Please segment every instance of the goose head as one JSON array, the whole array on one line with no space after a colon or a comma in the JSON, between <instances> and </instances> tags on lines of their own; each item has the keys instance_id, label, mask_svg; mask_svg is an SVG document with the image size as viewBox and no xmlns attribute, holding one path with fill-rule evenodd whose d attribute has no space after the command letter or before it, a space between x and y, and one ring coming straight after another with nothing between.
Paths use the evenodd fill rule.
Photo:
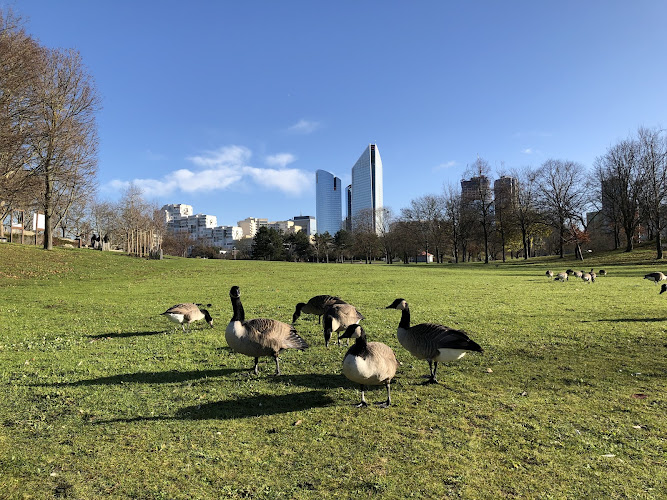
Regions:
<instances>
[{"instance_id":1,"label":"goose head","mask_svg":"<svg viewBox=\"0 0 667 500\"><path fill-rule=\"evenodd\" d=\"M240 290L238 286L233 286L230 290L230 297L233 298L240 298Z\"/></svg>"},{"instance_id":2,"label":"goose head","mask_svg":"<svg viewBox=\"0 0 667 500\"><path fill-rule=\"evenodd\" d=\"M661 287L661 289L660 294L665 293L663 292L667 291L667 284L663 284Z\"/></svg>"},{"instance_id":3,"label":"goose head","mask_svg":"<svg viewBox=\"0 0 667 500\"><path fill-rule=\"evenodd\" d=\"M201 312L203 313L205 317L205 321L208 323L211 328L213 328L213 320L208 310L200 308Z\"/></svg>"},{"instance_id":4,"label":"goose head","mask_svg":"<svg viewBox=\"0 0 667 500\"><path fill-rule=\"evenodd\" d=\"M339 339L352 338L354 339L365 336L365 332L362 326L358 324L352 324L347 327L344 333L339 336Z\"/></svg>"},{"instance_id":5,"label":"goose head","mask_svg":"<svg viewBox=\"0 0 667 500\"><path fill-rule=\"evenodd\" d=\"M408 305L404 298L396 298L390 305L386 307L386 309L390 309L404 310L406 309Z\"/></svg>"}]
</instances>

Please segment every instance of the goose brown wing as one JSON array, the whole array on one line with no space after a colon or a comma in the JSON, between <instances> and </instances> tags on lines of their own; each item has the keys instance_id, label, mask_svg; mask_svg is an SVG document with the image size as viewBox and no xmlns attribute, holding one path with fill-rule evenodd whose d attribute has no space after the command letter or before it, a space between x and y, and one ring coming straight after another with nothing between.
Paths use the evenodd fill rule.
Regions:
<instances>
[{"instance_id":1,"label":"goose brown wing","mask_svg":"<svg viewBox=\"0 0 667 500\"><path fill-rule=\"evenodd\" d=\"M266 348L271 348L275 353L287 348L302 349L308 348L308 344L296 333L296 329L292 326L277 320L260 318L250 320L245 323L248 339Z\"/></svg>"},{"instance_id":2,"label":"goose brown wing","mask_svg":"<svg viewBox=\"0 0 667 500\"><path fill-rule=\"evenodd\" d=\"M165 313L174 314L184 314L191 313L194 311L200 309L193 303L181 303L183 304L178 304L171 307L165 311Z\"/></svg>"}]
</instances>

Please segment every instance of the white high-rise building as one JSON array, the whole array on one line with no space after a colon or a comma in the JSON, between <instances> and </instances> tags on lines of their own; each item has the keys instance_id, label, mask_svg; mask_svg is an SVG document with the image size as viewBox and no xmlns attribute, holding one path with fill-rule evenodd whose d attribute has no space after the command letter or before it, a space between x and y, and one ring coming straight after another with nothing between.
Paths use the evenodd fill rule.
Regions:
<instances>
[{"instance_id":1,"label":"white high-rise building","mask_svg":"<svg viewBox=\"0 0 667 500\"><path fill-rule=\"evenodd\" d=\"M327 232L332 236L336 234L341 228L342 216L342 184L340 179L329 172L320 169L316 171L316 213L317 233L320 234Z\"/></svg>"},{"instance_id":2,"label":"white high-rise building","mask_svg":"<svg viewBox=\"0 0 667 500\"><path fill-rule=\"evenodd\" d=\"M355 229L355 220L361 214L366 213L372 216L371 221L373 228L376 233L380 231L382 224L383 192L383 184L382 161L376 144L370 144L356 162L352 169L352 191L351 208L352 228Z\"/></svg>"}]
</instances>

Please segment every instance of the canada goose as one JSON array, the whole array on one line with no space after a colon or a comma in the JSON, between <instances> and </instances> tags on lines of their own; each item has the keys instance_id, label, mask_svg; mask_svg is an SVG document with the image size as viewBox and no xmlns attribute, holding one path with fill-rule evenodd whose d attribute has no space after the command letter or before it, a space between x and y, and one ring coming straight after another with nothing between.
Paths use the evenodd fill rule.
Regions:
<instances>
[{"instance_id":1,"label":"canada goose","mask_svg":"<svg viewBox=\"0 0 667 500\"><path fill-rule=\"evenodd\" d=\"M235 351L254 358L254 373L258 375L258 358L265 356L274 356L276 367L275 375L280 375L279 360L278 356L281 351L290 348L304 350L309 346L296 332L293 326L273 319L253 319L246 321L244 311L240 297L240 290L238 286L233 286L230 290L230 295L233 311L233 315L226 329L225 338L230 348Z\"/></svg>"},{"instance_id":2,"label":"canada goose","mask_svg":"<svg viewBox=\"0 0 667 500\"><path fill-rule=\"evenodd\" d=\"M600 269L598 274L601 276L606 276L607 274L606 270L602 269Z\"/></svg>"},{"instance_id":3,"label":"canada goose","mask_svg":"<svg viewBox=\"0 0 667 500\"><path fill-rule=\"evenodd\" d=\"M338 303L344 303L346 302L336 296L326 295L318 295L313 297L306 303L301 302L297 304L293 316L292 323L295 323L302 313L309 314L318 315L318 323L321 323L321 318L328 306Z\"/></svg>"},{"instance_id":4,"label":"canada goose","mask_svg":"<svg viewBox=\"0 0 667 500\"><path fill-rule=\"evenodd\" d=\"M552 278L553 278L553 271L549 270L547 270L545 274L546 274L547 277Z\"/></svg>"},{"instance_id":5,"label":"canada goose","mask_svg":"<svg viewBox=\"0 0 667 500\"><path fill-rule=\"evenodd\" d=\"M583 271L574 271L573 275L577 278L582 278L583 274L584 274Z\"/></svg>"},{"instance_id":6,"label":"canada goose","mask_svg":"<svg viewBox=\"0 0 667 500\"><path fill-rule=\"evenodd\" d=\"M344 331L350 325L357 323L365 317L351 304L344 303L340 304L334 304L326 308L323 317L323 330L325 342L325 346L328 347L332 332ZM340 345L340 339L336 342Z\"/></svg>"},{"instance_id":7,"label":"canada goose","mask_svg":"<svg viewBox=\"0 0 667 500\"><path fill-rule=\"evenodd\" d=\"M401 310L402 314L397 331L397 336L400 344L414 356L420 359L426 359L429 364L430 376L427 383L437 383L436 374L438 362L443 362L457 360L464 356L468 351L484 352L482 348L468 337L466 333L460 330L456 330L442 325L430 323L423 323L410 327L410 313L408 304L403 298L398 298L386 308Z\"/></svg>"},{"instance_id":8,"label":"canada goose","mask_svg":"<svg viewBox=\"0 0 667 500\"><path fill-rule=\"evenodd\" d=\"M644 278L657 284L660 281L666 280L667 276L661 272L654 272L645 275Z\"/></svg>"},{"instance_id":9,"label":"canada goose","mask_svg":"<svg viewBox=\"0 0 667 500\"><path fill-rule=\"evenodd\" d=\"M595 272L592 271L589 273L591 277L591 281L594 282L595 282L597 275Z\"/></svg>"},{"instance_id":10,"label":"canada goose","mask_svg":"<svg viewBox=\"0 0 667 500\"><path fill-rule=\"evenodd\" d=\"M563 282L569 279L567 273L563 272L561 272L557 274L557 276L553 279L556 280L561 281Z\"/></svg>"},{"instance_id":11,"label":"canada goose","mask_svg":"<svg viewBox=\"0 0 667 500\"><path fill-rule=\"evenodd\" d=\"M165 316L173 322L181 324L183 331L186 332L186 325L188 333L190 324L201 319L205 319L212 329L213 325L213 321L212 318L207 310L199 307L203 304L187 303L178 304L171 307L161 314ZM211 304L207 304L207 308L211 306Z\"/></svg>"},{"instance_id":12,"label":"canada goose","mask_svg":"<svg viewBox=\"0 0 667 500\"><path fill-rule=\"evenodd\" d=\"M359 383L361 388L361 401L356 407L363 407L368 406L363 393L366 385L385 385L387 390L387 401L379 405L386 408L391 405L390 384L395 374L399 364L392 349L388 346L379 342L367 342L365 331L359 324L352 324L347 327L345 331L339 338L355 338L355 344L350 347L344 356L342 370L344 375L353 382Z\"/></svg>"},{"instance_id":13,"label":"canada goose","mask_svg":"<svg viewBox=\"0 0 667 500\"><path fill-rule=\"evenodd\" d=\"M665 293L663 292L667 291L667 284L662 284L660 292L660 294Z\"/></svg>"},{"instance_id":14,"label":"canada goose","mask_svg":"<svg viewBox=\"0 0 667 500\"><path fill-rule=\"evenodd\" d=\"M589 273L583 273L581 277L581 279L585 282L589 283L593 281L594 281L591 274Z\"/></svg>"}]
</instances>

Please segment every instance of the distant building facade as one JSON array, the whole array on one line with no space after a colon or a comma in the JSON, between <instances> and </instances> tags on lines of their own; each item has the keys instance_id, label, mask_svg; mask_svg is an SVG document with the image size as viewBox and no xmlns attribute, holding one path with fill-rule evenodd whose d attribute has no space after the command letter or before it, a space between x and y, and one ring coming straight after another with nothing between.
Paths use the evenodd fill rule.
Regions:
<instances>
[{"instance_id":1,"label":"distant building facade","mask_svg":"<svg viewBox=\"0 0 667 500\"><path fill-rule=\"evenodd\" d=\"M374 232L379 232L382 226L383 190L383 172L382 161L376 144L369 144L352 168L351 213L352 226L354 230L356 218L365 211L372 214L372 224Z\"/></svg>"},{"instance_id":2,"label":"distant building facade","mask_svg":"<svg viewBox=\"0 0 667 500\"><path fill-rule=\"evenodd\" d=\"M293 219L294 225L301 228L301 231L305 232L305 234L309 236L313 236L317 233L317 229L318 223L316 218L311 216L295 216Z\"/></svg>"},{"instance_id":3,"label":"distant building facade","mask_svg":"<svg viewBox=\"0 0 667 500\"><path fill-rule=\"evenodd\" d=\"M316 171L316 218L317 224L316 231L319 235L327 232L332 236L341 229L342 217L342 184L340 179L327 171L320 169Z\"/></svg>"},{"instance_id":4,"label":"distant building facade","mask_svg":"<svg viewBox=\"0 0 667 500\"><path fill-rule=\"evenodd\" d=\"M490 205L493 201L493 195L489 178L485 176L479 176L466 180L461 180L461 201L462 207L476 202L482 201Z\"/></svg>"}]
</instances>

